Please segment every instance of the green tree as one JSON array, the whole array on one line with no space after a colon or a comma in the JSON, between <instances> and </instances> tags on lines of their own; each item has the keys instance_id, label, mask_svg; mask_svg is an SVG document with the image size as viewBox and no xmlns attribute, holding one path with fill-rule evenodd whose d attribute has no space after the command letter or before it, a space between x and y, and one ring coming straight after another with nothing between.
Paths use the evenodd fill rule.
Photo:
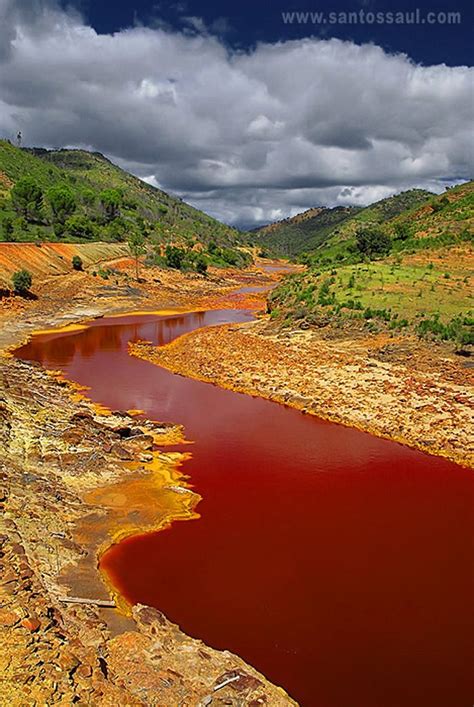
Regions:
<instances>
[{"instance_id":1,"label":"green tree","mask_svg":"<svg viewBox=\"0 0 474 707\"><path fill-rule=\"evenodd\" d=\"M64 235L66 230L65 224L58 221L53 224L53 229L55 236L59 239L63 238Z\"/></svg>"},{"instance_id":2,"label":"green tree","mask_svg":"<svg viewBox=\"0 0 474 707\"><path fill-rule=\"evenodd\" d=\"M127 233L129 226L122 217L118 217L112 221L107 224L103 229L103 233L106 240L110 241L119 242L125 242Z\"/></svg>"},{"instance_id":3,"label":"green tree","mask_svg":"<svg viewBox=\"0 0 474 707\"><path fill-rule=\"evenodd\" d=\"M198 273L204 275L207 273L208 266L207 263L205 256L201 253L199 253L196 258L195 261L195 268Z\"/></svg>"},{"instance_id":4,"label":"green tree","mask_svg":"<svg viewBox=\"0 0 474 707\"><path fill-rule=\"evenodd\" d=\"M14 232L13 219L8 215L3 218L1 225L1 232L2 240L5 241L10 242L14 240L13 234Z\"/></svg>"},{"instance_id":5,"label":"green tree","mask_svg":"<svg viewBox=\"0 0 474 707\"><path fill-rule=\"evenodd\" d=\"M43 204L43 192L33 178L29 177L23 177L16 182L11 191L11 198L13 206L17 212L19 214L29 221L34 221L40 217Z\"/></svg>"},{"instance_id":6,"label":"green tree","mask_svg":"<svg viewBox=\"0 0 474 707\"><path fill-rule=\"evenodd\" d=\"M144 237L141 233L137 232L133 232L130 236L128 241L128 245L131 253L135 260L136 272L136 278L138 282L139 276L139 258L146 253L146 246Z\"/></svg>"},{"instance_id":7,"label":"green tree","mask_svg":"<svg viewBox=\"0 0 474 707\"><path fill-rule=\"evenodd\" d=\"M104 210L107 221L111 221L120 215L120 207L122 203L122 196L119 190L113 189L107 189L102 191L99 196L100 202Z\"/></svg>"},{"instance_id":8,"label":"green tree","mask_svg":"<svg viewBox=\"0 0 474 707\"><path fill-rule=\"evenodd\" d=\"M68 218L65 224L65 233L70 237L76 239L94 240L97 236L97 231L95 225L87 217L77 214L75 214Z\"/></svg>"},{"instance_id":9,"label":"green tree","mask_svg":"<svg viewBox=\"0 0 474 707\"><path fill-rule=\"evenodd\" d=\"M398 240L404 241L408 239L410 235L409 230L406 224L400 223L396 223L394 229L395 235L395 239Z\"/></svg>"},{"instance_id":10,"label":"green tree","mask_svg":"<svg viewBox=\"0 0 474 707\"><path fill-rule=\"evenodd\" d=\"M55 220L62 224L73 214L76 208L76 201L73 191L66 185L58 185L53 187L49 190L47 195Z\"/></svg>"},{"instance_id":11,"label":"green tree","mask_svg":"<svg viewBox=\"0 0 474 707\"><path fill-rule=\"evenodd\" d=\"M381 228L374 226L364 226L357 231L356 236L356 244L359 251L361 253L372 259L378 255L383 255L388 253L391 248L391 239Z\"/></svg>"},{"instance_id":12,"label":"green tree","mask_svg":"<svg viewBox=\"0 0 474 707\"><path fill-rule=\"evenodd\" d=\"M13 273L12 277L12 281L13 287L15 292L19 294L24 294L28 292L32 284L32 277L29 271L23 269Z\"/></svg>"}]
</instances>

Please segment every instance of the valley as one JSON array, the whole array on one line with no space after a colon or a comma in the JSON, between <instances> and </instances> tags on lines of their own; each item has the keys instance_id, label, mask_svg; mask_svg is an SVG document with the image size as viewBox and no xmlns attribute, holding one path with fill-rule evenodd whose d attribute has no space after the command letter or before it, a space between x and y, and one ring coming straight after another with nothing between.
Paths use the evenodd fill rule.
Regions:
<instances>
[{"instance_id":1,"label":"valley","mask_svg":"<svg viewBox=\"0 0 474 707\"><path fill-rule=\"evenodd\" d=\"M95 224L95 238L86 230L73 239L55 229L46 200L40 223L28 222L22 238L0 242L1 536L4 568L0 591L1 666L7 679L0 685L1 700L20 704L26 694L39 703L339 706L356 689L366 705L378 706L389 683L394 704L419 704L420 695L430 695L430 704L441 707L455 682L460 701L469 693L468 539L474 463L474 381L472 363L472 182L455 188L446 197L416 191L365 208L329 214L316 208L295 221L307 231L290 261L277 224L267 230L265 244L175 204L164 221L153 209L169 196L144 187L145 199L132 209L124 194L142 187L97 155L69 152L19 154L39 180L57 178L60 183L74 164L73 186L86 179L99 190L118 179L125 185L118 214L109 221L97 194L92 204L78 197L75 214ZM18 172L16 158L1 166L6 224L12 216L9 194ZM12 278L19 269L30 273L32 281L24 292L13 290ZM404 651L427 636L421 659ZM389 665L405 665L392 683ZM270 614L260 610L274 595ZM389 616L398 616L398 638ZM390 591L402 577L398 597ZM259 639L248 642L250 625ZM313 233L312 219L324 219ZM442 597L457 595L457 606ZM431 666L440 660L435 680Z\"/></svg>"}]
</instances>

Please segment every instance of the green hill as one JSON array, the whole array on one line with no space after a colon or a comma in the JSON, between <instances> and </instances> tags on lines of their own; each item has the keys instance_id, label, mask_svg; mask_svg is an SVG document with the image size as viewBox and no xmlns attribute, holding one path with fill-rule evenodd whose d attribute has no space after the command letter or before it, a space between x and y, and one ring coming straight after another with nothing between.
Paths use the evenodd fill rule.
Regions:
<instances>
[{"instance_id":1,"label":"green hill","mask_svg":"<svg viewBox=\"0 0 474 707\"><path fill-rule=\"evenodd\" d=\"M313 250L326 240L336 227L357 213L359 209L355 207L341 207L329 208L321 207L310 209L293 217L259 228L252 232L256 239L263 249L282 256L293 257L301 253Z\"/></svg>"},{"instance_id":2,"label":"green hill","mask_svg":"<svg viewBox=\"0 0 474 707\"><path fill-rule=\"evenodd\" d=\"M306 259L308 267L305 272L289 277L270 294L268 307L273 318L283 325L312 326L342 331L354 328L371 332L386 330L393 333L405 331L429 338L455 341L457 347L474 346L474 308L472 280L474 269L474 181L449 189L444 195L425 197L405 199L408 192L403 195L407 208L399 212L400 200L393 197L361 211L342 225Z\"/></svg>"},{"instance_id":3,"label":"green hill","mask_svg":"<svg viewBox=\"0 0 474 707\"><path fill-rule=\"evenodd\" d=\"M296 216L261 228L255 232L259 243L270 251L281 255L298 256L304 253L309 254L319 251L328 253L328 247L336 255L345 251L349 242L353 240L357 228L363 224L382 224L402 213L426 203L435 195L423 190L413 189L379 201L365 208L351 207L319 208L311 209Z\"/></svg>"},{"instance_id":4,"label":"green hill","mask_svg":"<svg viewBox=\"0 0 474 707\"><path fill-rule=\"evenodd\" d=\"M0 139L0 240L23 241L73 241L96 240L118 242L126 240L131 232L138 231L154 242L185 244L196 242L207 244L214 242L226 247L242 243L242 236L238 232L185 203L180 199L150 185L119 168L99 153L75 150L20 149ZM40 197L28 205L15 198L15 185L22 182L26 176L40 189Z\"/></svg>"}]
</instances>

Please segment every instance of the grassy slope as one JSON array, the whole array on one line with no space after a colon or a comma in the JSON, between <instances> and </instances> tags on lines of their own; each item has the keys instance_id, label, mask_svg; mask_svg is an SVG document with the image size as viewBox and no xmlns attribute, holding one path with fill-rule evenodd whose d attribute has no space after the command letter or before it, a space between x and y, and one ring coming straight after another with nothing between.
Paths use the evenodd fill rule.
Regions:
<instances>
[{"instance_id":1,"label":"grassy slope","mask_svg":"<svg viewBox=\"0 0 474 707\"><path fill-rule=\"evenodd\" d=\"M397 225L404 225L410 238L404 243L398 244L397 249L407 249L407 247L413 247L417 249L439 245L449 245L448 241L457 238L465 231L472 231L474 212L474 182L471 181L448 190L445 194L436 197L420 207L415 207L403 212L397 217L390 220L387 225L389 234L393 237Z\"/></svg>"},{"instance_id":2,"label":"grassy slope","mask_svg":"<svg viewBox=\"0 0 474 707\"><path fill-rule=\"evenodd\" d=\"M419 190L414 190L400 194L367 207L332 232L325 242L314 251L310 257L315 264L351 261L351 252L354 248L356 231L365 225L378 225L393 239L393 248L395 252L413 249L421 249L454 244L464 230L472 228L472 217L474 206L473 181L451 189L444 194L438 196ZM405 228L407 237L404 241L397 238L397 228L401 226Z\"/></svg>"},{"instance_id":3,"label":"grassy slope","mask_svg":"<svg viewBox=\"0 0 474 707\"><path fill-rule=\"evenodd\" d=\"M470 182L455 188L421 206L413 206L385 222L384 227L392 236L396 236L396 224L403 224L407 233L405 240L393 240L392 252L386 259L369 262L337 261L337 251L332 242L321 248L321 257L313 262L305 273L288 278L271 296L270 306L274 317L286 322L305 321L309 324L342 323L355 319L373 332L387 327L395 331L402 329L422 332L441 338L456 338L460 327L448 328L453 320L463 320L462 331L466 334L472 330L473 299L472 294L472 278L474 259L472 240L474 229L474 183ZM442 326L430 324L438 319ZM360 221L361 212L355 218Z\"/></svg>"},{"instance_id":4,"label":"grassy slope","mask_svg":"<svg viewBox=\"0 0 474 707\"><path fill-rule=\"evenodd\" d=\"M305 253L330 252L334 254L344 253L349 243L353 242L355 233L358 227L364 224L383 224L401 213L427 203L434 195L424 190L413 189L382 200L364 208L346 207L338 207L331 209L313 209L286 220L259 229L256 233L263 246L278 253L296 256Z\"/></svg>"},{"instance_id":5,"label":"grassy slope","mask_svg":"<svg viewBox=\"0 0 474 707\"><path fill-rule=\"evenodd\" d=\"M310 209L294 217L283 220L258 229L254 232L257 241L263 248L280 255L295 256L302 252L312 250L325 241L333 231L335 227L357 213L358 209L349 207L337 207L332 209L328 208L320 208Z\"/></svg>"},{"instance_id":6,"label":"grassy slope","mask_svg":"<svg viewBox=\"0 0 474 707\"><path fill-rule=\"evenodd\" d=\"M22 176L32 176L45 193L53 185L66 184L74 192L78 204L77 213L88 216L99 223L101 216L98 194L104 189L119 188L124 196L124 203L121 209L121 215L130 225L144 219L150 232L156 231L157 235L177 240L194 238L204 243L214 240L224 245L237 244L240 239L238 232L190 206L179 199L149 185L124 171L99 154L78 150L47 151L43 150L22 150L4 141L0 141L0 218L7 214L15 217L9 198L10 187ZM46 223L22 226L16 229L15 240L55 240L51 226ZM51 221L51 214L46 200L44 211L44 222ZM85 196L91 191L95 194L92 205L87 204Z\"/></svg>"}]
</instances>

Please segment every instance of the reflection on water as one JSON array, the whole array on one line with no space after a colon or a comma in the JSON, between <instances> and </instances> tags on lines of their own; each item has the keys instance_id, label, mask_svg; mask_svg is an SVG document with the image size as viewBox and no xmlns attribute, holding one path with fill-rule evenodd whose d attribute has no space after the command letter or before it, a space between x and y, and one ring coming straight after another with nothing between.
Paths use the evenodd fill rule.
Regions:
<instances>
[{"instance_id":1,"label":"reflection on water","mask_svg":"<svg viewBox=\"0 0 474 707\"><path fill-rule=\"evenodd\" d=\"M167 415L168 403L176 392L164 385L156 367L128 356L128 343L146 339L157 345L163 345L184 334L197 328L216 325L225 322L249 321L253 316L248 312L240 310L214 310L206 312L194 312L169 316L143 315L139 317L126 316L105 321L101 319L95 320L87 329L62 333L57 332L33 337L28 343L17 350L16 355L20 358L39 361L47 369L61 369L67 377L83 385L92 387L94 400L101 402L114 409L137 409L149 411L150 406L159 405L156 416L161 420ZM178 379L174 387L181 388L184 384L185 379ZM174 422L172 417L165 419Z\"/></svg>"},{"instance_id":2,"label":"reflection on water","mask_svg":"<svg viewBox=\"0 0 474 707\"><path fill-rule=\"evenodd\" d=\"M90 386L92 399L118 409L138 408L154 419L182 423L192 444L192 456L184 468L202 497L199 520L175 523L169 530L128 539L106 553L102 562L113 581L131 601L155 605L190 633L217 647L232 649L289 691L304 707L467 707L472 701L472 556L473 474L451 463L351 429L331 424L264 400L238 394L175 375L127 354L127 342L145 338L161 345L192 328L251 318L248 312L220 311L163 317L141 316L96 321L85 331L38 336L17 354L63 370L74 381Z\"/></svg>"}]
</instances>

